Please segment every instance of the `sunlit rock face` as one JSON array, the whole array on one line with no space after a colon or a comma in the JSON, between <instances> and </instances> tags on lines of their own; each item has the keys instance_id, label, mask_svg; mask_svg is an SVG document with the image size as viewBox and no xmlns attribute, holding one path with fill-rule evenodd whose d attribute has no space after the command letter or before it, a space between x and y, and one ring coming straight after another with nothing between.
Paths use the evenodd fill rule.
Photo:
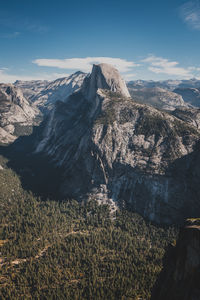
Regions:
<instances>
[{"instance_id":1,"label":"sunlit rock face","mask_svg":"<svg viewBox=\"0 0 200 300\"><path fill-rule=\"evenodd\" d=\"M196 194L188 198L191 189L188 174L191 164L196 158L192 154L199 137L198 128L165 112L160 111L150 106L137 103L131 98L124 82L116 69L108 64L94 65L91 75L86 77L80 90L68 97L65 102L58 102L49 116L43 135L37 146L36 152L41 152L49 156L56 166L62 167L63 177L61 184L61 192L65 197L69 196L79 199L88 199L95 198L101 203L108 203L118 205L123 203L152 221L163 223L180 222L184 217L197 214L200 210Z\"/></svg>"},{"instance_id":2,"label":"sunlit rock face","mask_svg":"<svg viewBox=\"0 0 200 300\"><path fill-rule=\"evenodd\" d=\"M87 81L85 81L85 84L83 88L85 95L87 99L93 99L96 95L96 93L98 89L109 90L113 92L120 93L122 97L123 96L126 97L130 97L130 95L126 85L124 81L121 77L118 71L118 70L111 66L112 65L102 63L102 64L97 65L93 65L93 67L92 72Z\"/></svg>"}]
</instances>

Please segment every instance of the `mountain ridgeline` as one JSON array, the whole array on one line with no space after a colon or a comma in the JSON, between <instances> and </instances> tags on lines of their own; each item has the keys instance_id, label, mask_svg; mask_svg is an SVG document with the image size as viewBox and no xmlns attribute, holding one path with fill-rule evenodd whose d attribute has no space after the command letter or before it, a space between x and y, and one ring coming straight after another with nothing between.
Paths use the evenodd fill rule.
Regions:
<instances>
[{"instance_id":1,"label":"mountain ridgeline","mask_svg":"<svg viewBox=\"0 0 200 300\"><path fill-rule=\"evenodd\" d=\"M125 83L120 76L117 70L111 66L106 64L94 65L91 75L86 77L81 88L62 102L57 102L49 116L44 130L36 148L36 153L41 153L49 157L57 167L62 167L63 173L60 185L60 193L64 196L79 199L96 199L101 204L110 204L113 210L121 204L139 213L148 219L160 223L173 223L181 222L185 217L196 216L200 213L199 191L195 183L199 181L199 171L194 167L199 158L198 142L200 135L198 128L189 122L179 118L174 114L158 110L154 107L138 103L131 98Z\"/></svg>"},{"instance_id":2,"label":"mountain ridgeline","mask_svg":"<svg viewBox=\"0 0 200 300\"><path fill-rule=\"evenodd\" d=\"M16 81L14 85L17 87L22 89L24 94L30 102L37 106L43 113L47 113L54 105L56 101L61 100L59 101L65 100L68 96L74 92L79 89L83 82L83 81L87 74L79 71L67 77L57 79L53 81L30 81L32 82L26 81Z\"/></svg>"}]
</instances>

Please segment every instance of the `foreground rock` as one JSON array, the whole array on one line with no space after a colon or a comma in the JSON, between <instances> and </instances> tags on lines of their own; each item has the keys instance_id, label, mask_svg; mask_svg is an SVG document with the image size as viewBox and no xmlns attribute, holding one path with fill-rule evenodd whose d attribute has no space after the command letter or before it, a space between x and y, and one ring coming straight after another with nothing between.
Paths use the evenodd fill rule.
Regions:
<instances>
[{"instance_id":1,"label":"foreground rock","mask_svg":"<svg viewBox=\"0 0 200 300\"><path fill-rule=\"evenodd\" d=\"M152 300L169 300L200 300L200 271L199 273L200 265L200 222L195 223L195 220L191 220L188 225L187 225L181 230L176 246L170 246L166 253L164 263L164 267L156 284L153 291Z\"/></svg>"},{"instance_id":2,"label":"foreground rock","mask_svg":"<svg viewBox=\"0 0 200 300\"><path fill-rule=\"evenodd\" d=\"M101 203L107 203L116 204L123 203L151 220L162 223L180 222L186 217L200 213L200 205L198 200L198 193L191 197L191 187L188 175L188 171L191 165L190 160L195 161L196 157L190 158L200 134L197 128L165 112L160 111L152 107L134 102L130 97L126 86L116 69L107 64L94 65L91 75L86 78L80 91L73 94L64 102L58 102L50 115L41 139L38 144L36 151L49 156L56 166L60 166L64 170L61 185L62 195L74 197L78 199L88 199L95 198ZM195 180L199 180L199 174Z\"/></svg>"}]
</instances>

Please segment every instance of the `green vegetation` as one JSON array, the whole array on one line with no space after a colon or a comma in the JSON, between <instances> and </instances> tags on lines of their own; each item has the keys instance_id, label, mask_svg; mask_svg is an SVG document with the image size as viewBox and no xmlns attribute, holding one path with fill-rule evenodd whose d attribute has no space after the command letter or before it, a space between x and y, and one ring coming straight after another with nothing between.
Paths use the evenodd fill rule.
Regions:
<instances>
[{"instance_id":1,"label":"green vegetation","mask_svg":"<svg viewBox=\"0 0 200 300\"><path fill-rule=\"evenodd\" d=\"M0 299L7 299L140 299L149 299L151 289L162 267L162 260L166 246L177 237L177 229L173 227L161 228L144 221L139 215L122 210L118 211L115 219L111 219L108 206L98 206L96 202L78 203L74 200L57 201L51 200L44 201L23 190L19 177L10 169L0 170L0 262L1 266L0 275Z\"/></svg>"},{"instance_id":2,"label":"green vegetation","mask_svg":"<svg viewBox=\"0 0 200 300\"><path fill-rule=\"evenodd\" d=\"M141 111L142 114L138 123L137 124L136 130L137 134L142 134L146 136L146 137L150 136L154 134L157 136L159 135L159 136L163 135L163 136L167 134L167 128L165 119L163 118L159 115L151 115L147 110L146 115L142 115L145 113Z\"/></svg>"},{"instance_id":3,"label":"green vegetation","mask_svg":"<svg viewBox=\"0 0 200 300\"><path fill-rule=\"evenodd\" d=\"M196 128L189 125L184 122L181 122L183 121L176 119L178 120L174 119L174 125L176 132L178 135L183 137L191 134L198 135L199 135L199 131Z\"/></svg>"},{"instance_id":4,"label":"green vegetation","mask_svg":"<svg viewBox=\"0 0 200 300\"><path fill-rule=\"evenodd\" d=\"M98 117L95 122L97 124L107 125L111 124L116 120L117 116L116 109L117 109L119 104L122 103L127 103L127 106L134 103L132 99L123 97L120 93L114 92L108 90L104 90L103 92L107 98L108 97L111 101L110 100L106 105L106 107ZM123 123L128 120L130 120L126 118L130 116L126 115L127 111L121 116L120 114L120 123ZM129 111L127 107L128 113ZM125 121L124 119L125 117Z\"/></svg>"},{"instance_id":5,"label":"green vegetation","mask_svg":"<svg viewBox=\"0 0 200 300\"><path fill-rule=\"evenodd\" d=\"M35 125L39 125L42 121L43 119L42 115L39 115L34 118L33 125L25 125L22 123L15 123L13 124L15 128L15 130L13 134L14 135L18 137L21 136L28 136L32 134L33 133L33 129Z\"/></svg>"},{"instance_id":6,"label":"green vegetation","mask_svg":"<svg viewBox=\"0 0 200 300\"><path fill-rule=\"evenodd\" d=\"M15 123L14 126L15 126L15 130L13 134L13 135L18 136L20 136L31 135L33 130L33 126L26 126L22 125L19 123Z\"/></svg>"},{"instance_id":7,"label":"green vegetation","mask_svg":"<svg viewBox=\"0 0 200 300\"><path fill-rule=\"evenodd\" d=\"M96 118L95 124L96 124L100 125L98 124L107 125L112 124L116 119L116 114L114 108L110 102L110 105L107 107L105 111L101 113L97 119Z\"/></svg>"}]
</instances>

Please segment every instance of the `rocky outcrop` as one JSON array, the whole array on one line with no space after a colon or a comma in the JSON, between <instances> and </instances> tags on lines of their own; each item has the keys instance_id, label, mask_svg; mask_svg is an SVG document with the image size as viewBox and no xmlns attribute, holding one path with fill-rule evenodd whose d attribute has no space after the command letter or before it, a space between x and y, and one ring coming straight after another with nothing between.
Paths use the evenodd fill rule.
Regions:
<instances>
[{"instance_id":1,"label":"rocky outcrop","mask_svg":"<svg viewBox=\"0 0 200 300\"><path fill-rule=\"evenodd\" d=\"M129 91L132 97L136 102L150 105L156 108L168 111L172 111L176 109L178 107L187 107L181 96L177 94L158 87L150 88L135 89L130 87L129 86Z\"/></svg>"},{"instance_id":2,"label":"rocky outcrop","mask_svg":"<svg viewBox=\"0 0 200 300\"><path fill-rule=\"evenodd\" d=\"M200 109L189 107L181 107L177 108L171 113L175 116L181 120L182 120L187 123L194 126L199 129L200 129Z\"/></svg>"},{"instance_id":3,"label":"rocky outcrop","mask_svg":"<svg viewBox=\"0 0 200 300\"><path fill-rule=\"evenodd\" d=\"M200 80L193 78L194 79L182 80L166 80L162 81L144 80L139 80L131 81L127 83L128 89L135 89L152 88L159 88L167 90L172 91L177 88L199 88L200 86Z\"/></svg>"},{"instance_id":4,"label":"rocky outcrop","mask_svg":"<svg viewBox=\"0 0 200 300\"><path fill-rule=\"evenodd\" d=\"M44 113L45 113L52 109L56 101L65 101L68 96L78 90L81 86L85 77L87 76L87 74L79 71L69 76L70 77L59 78L53 81L39 81L23 82L19 81L15 82L15 85L20 87L23 91L28 97L28 99Z\"/></svg>"},{"instance_id":5,"label":"rocky outcrop","mask_svg":"<svg viewBox=\"0 0 200 300\"><path fill-rule=\"evenodd\" d=\"M82 89L83 93L87 99L93 100L96 96L97 90L100 89L106 90L110 90L111 92L120 93L120 95L126 97L130 97L127 87L124 81L121 77L117 69L107 64L102 63L102 64L97 65L93 65L92 73L84 83L84 85Z\"/></svg>"},{"instance_id":6,"label":"rocky outcrop","mask_svg":"<svg viewBox=\"0 0 200 300\"><path fill-rule=\"evenodd\" d=\"M74 197L78 199L87 198L95 198L101 203L118 203L122 202L149 219L161 223L181 222L186 216L192 216L200 212L200 206L196 194L192 199L188 198L190 191L188 172L190 165L190 156L200 136L198 129L175 117L165 112L160 111L152 107L134 102L129 96L125 85L118 72L110 66L102 64L94 67L91 75L85 79L83 86L78 92L71 95L65 102L58 102L50 115L42 138L37 147L37 152L41 152L49 156L55 164L64 170L61 185L62 195Z\"/></svg>"},{"instance_id":7,"label":"rocky outcrop","mask_svg":"<svg viewBox=\"0 0 200 300\"><path fill-rule=\"evenodd\" d=\"M177 241L176 246L169 246L166 253L164 260L164 266L162 271L157 281L152 294L152 300L196 300L200 300L200 232L200 225L199 221L195 225L195 220L191 220L180 232L179 237Z\"/></svg>"},{"instance_id":8,"label":"rocky outcrop","mask_svg":"<svg viewBox=\"0 0 200 300\"><path fill-rule=\"evenodd\" d=\"M174 90L174 93L176 93L180 95L184 99L185 103L186 103L195 107L200 107L200 85L199 83L199 88L190 88L192 87L184 88L178 88Z\"/></svg>"},{"instance_id":9,"label":"rocky outcrop","mask_svg":"<svg viewBox=\"0 0 200 300\"><path fill-rule=\"evenodd\" d=\"M50 81L46 80L36 80L24 81L18 80L14 82L14 86L22 90L24 96L27 100L31 101L31 99L33 99L43 90L49 85Z\"/></svg>"},{"instance_id":10,"label":"rocky outcrop","mask_svg":"<svg viewBox=\"0 0 200 300\"><path fill-rule=\"evenodd\" d=\"M9 143L14 141L17 137L16 127L19 126L23 127L30 126L34 125L35 119L39 114L39 110L35 106L31 105L23 95L22 91L10 84L0 84L0 143L5 144Z\"/></svg>"}]
</instances>

